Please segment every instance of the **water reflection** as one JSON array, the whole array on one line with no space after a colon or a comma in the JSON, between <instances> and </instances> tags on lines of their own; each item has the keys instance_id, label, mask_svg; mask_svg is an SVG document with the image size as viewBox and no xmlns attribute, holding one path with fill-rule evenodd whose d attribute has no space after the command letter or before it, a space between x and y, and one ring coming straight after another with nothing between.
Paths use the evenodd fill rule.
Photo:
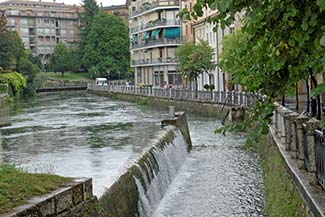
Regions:
<instances>
[{"instance_id":1,"label":"water reflection","mask_svg":"<svg viewBox=\"0 0 325 217\"><path fill-rule=\"evenodd\" d=\"M1 128L0 162L10 162L31 172L52 172L63 176L84 177L92 177L94 181L94 192L99 196L111 183L128 162L137 156L141 152L148 141L160 127L160 121L166 115L158 111L154 111L144 107L125 102L114 101L104 97L99 97L82 93L66 93L44 94L31 100L15 104L8 110L2 111L0 121L11 122L11 126Z\"/></svg>"}]
</instances>

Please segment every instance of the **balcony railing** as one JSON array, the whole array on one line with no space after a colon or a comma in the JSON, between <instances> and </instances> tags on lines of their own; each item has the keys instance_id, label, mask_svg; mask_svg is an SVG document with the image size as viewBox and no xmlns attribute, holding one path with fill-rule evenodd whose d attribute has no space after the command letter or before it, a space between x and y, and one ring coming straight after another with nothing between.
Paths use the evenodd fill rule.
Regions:
<instances>
[{"instance_id":1,"label":"balcony railing","mask_svg":"<svg viewBox=\"0 0 325 217\"><path fill-rule=\"evenodd\" d=\"M141 25L137 27L132 28L131 27L130 32L133 33L141 31L152 28L160 26L163 27L168 26L179 25L181 24L180 20L175 20L157 19L157 20Z\"/></svg>"},{"instance_id":2,"label":"balcony railing","mask_svg":"<svg viewBox=\"0 0 325 217\"><path fill-rule=\"evenodd\" d=\"M171 1L171 2L167 0L159 0L159 2L156 1L151 3L143 3L137 10L132 12L131 14L131 18L143 13L146 13L144 12L149 11L159 7L174 6L179 6L179 1L177 0Z\"/></svg>"},{"instance_id":3,"label":"balcony railing","mask_svg":"<svg viewBox=\"0 0 325 217\"><path fill-rule=\"evenodd\" d=\"M161 39L146 41L134 44L131 45L132 49L136 49L149 47L153 46L153 47L169 45L177 45L181 44L181 40L178 38L174 39L170 39L164 38L165 39Z\"/></svg>"},{"instance_id":4,"label":"balcony railing","mask_svg":"<svg viewBox=\"0 0 325 217\"><path fill-rule=\"evenodd\" d=\"M157 58L153 59L146 59L136 60L132 60L132 66L143 65L153 65L158 64L156 65L163 64L174 64L176 63L176 59L172 58Z\"/></svg>"}]
</instances>

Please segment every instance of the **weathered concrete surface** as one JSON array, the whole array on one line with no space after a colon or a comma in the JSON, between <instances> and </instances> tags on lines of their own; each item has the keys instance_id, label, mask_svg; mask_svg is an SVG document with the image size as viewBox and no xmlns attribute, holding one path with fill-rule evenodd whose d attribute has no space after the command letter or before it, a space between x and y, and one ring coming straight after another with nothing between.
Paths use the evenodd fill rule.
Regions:
<instances>
[{"instance_id":1,"label":"weathered concrete surface","mask_svg":"<svg viewBox=\"0 0 325 217\"><path fill-rule=\"evenodd\" d=\"M127 169L125 173L121 175L118 179L107 191L100 199L99 202L105 216L112 217L139 217L139 209L138 205L139 199L139 190L136 183L135 178L139 180L144 189L146 186L146 180L151 180L158 175L161 165L159 165L155 155L156 149L164 150L168 145L172 144L176 135L175 130L179 128L187 144L189 150L191 146L191 140L187 124L186 118L184 113L177 113L175 118L170 118L161 122L164 125L176 125L177 127L168 126L163 128L161 132L159 132L152 142L153 145L149 147L143 153L137 161ZM146 174L142 174L144 170Z\"/></svg>"},{"instance_id":2,"label":"weathered concrete surface","mask_svg":"<svg viewBox=\"0 0 325 217\"><path fill-rule=\"evenodd\" d=\"M75 217L84 216L84 214L89 212L89 216L99 216L91 211L95 205L96 207L97 199L94 195L93 197L92 188L92 179L78 179L66 184L62 187L48 194L40 196L35 197L30 200L28 204L20 206L15 208L12 213L8 214L2 215L2 217L42 217L50 216L69 217Z\"/></svg>"}]
</instances>

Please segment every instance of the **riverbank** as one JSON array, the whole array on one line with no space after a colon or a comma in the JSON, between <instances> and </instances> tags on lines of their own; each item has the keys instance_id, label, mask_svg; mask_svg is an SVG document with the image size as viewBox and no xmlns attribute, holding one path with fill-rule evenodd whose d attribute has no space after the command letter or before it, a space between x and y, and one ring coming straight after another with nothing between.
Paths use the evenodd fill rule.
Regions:
<instances>
[{"instance_id":1,"label":"riverbank","mask_svg":"<svg viewBox=\"0 0 325 217\"><path fill-rule=\"evenodd\" d=\"M0 164L0 214L4 214L10 212L12 208L16 207L23 204L26 204L29 199L35 196L45 194L59 187L63 184L71 181L72 178L61 177L56 175L44 174L31 174L24 172L9 165L5 164Z\"/></svg>"},{"instance_id":2,"label":"riverbank","mask_svg":"<svg viewBox=\"0 0 325 217\"><path fill-rule=\"evenodd\" d=\"M38 85L38 89L41 88L56 87L77 86L86 85L87 83L91 83L94 81L90 78L88 73L64 73L63 77L61 73L46 72L42 72L36 75L36 82Z\"/></svg>"},{"instance_id":3,"label":"riverbank","mask_svg":"<svg viewBox=\"0 0 325 217\"><path fill-rule=\"evenodd\" d=\"M262 140L258 146L259 151L262 162L263 173L264 183L265 207L265 212L266 216L271 217L305 217L309 216L306 211L306 206L301 197L293 180L292 175L288 171L287 167L278 149L273 140L271 135L268 135Z\"/></svg>"}]
</instances>

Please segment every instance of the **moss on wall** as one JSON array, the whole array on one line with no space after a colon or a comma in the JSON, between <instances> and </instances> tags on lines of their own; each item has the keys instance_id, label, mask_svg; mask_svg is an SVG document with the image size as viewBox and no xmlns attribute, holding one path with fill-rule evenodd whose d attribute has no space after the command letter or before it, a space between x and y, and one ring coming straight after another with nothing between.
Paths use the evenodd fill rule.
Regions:
<instances>
[{"instance_id":1,"label":"moss on wall","mask_svg":"<svg viewBox=\"0 0 325 217\"><path fill-rule=\"evenodd\" d=\"M271 136L269 134L261 143L259 146L260 155L262 160L263 173L264 179L265 209L266 216L273 217L303 217L308 216L305 204L302 199L301 196L294 183L291 173L289 173L288 169L280 153Z\"/></svg>"}]
</instances>

